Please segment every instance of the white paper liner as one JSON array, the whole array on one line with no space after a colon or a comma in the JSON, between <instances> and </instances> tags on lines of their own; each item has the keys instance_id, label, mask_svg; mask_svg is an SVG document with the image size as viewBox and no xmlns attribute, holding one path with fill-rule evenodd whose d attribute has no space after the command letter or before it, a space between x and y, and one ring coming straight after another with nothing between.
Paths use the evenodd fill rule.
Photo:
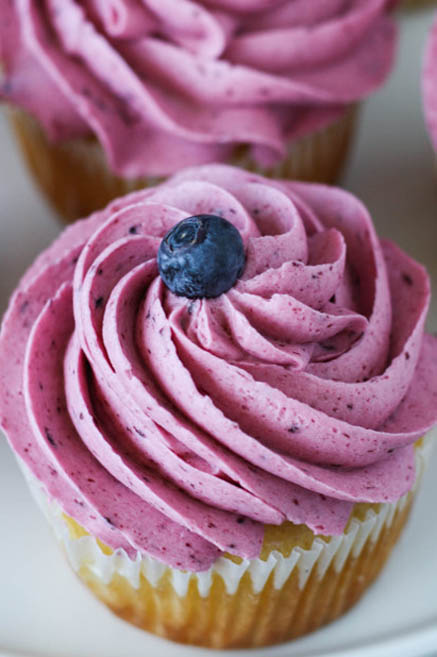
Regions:
<instances>
[{"instance_id":1,"label":"white paper liner","mask_svg":"<svg viewBox=\"0 0 437 657\"><path fill-rule=\"evenodd\" d=\"M211 568L205 572L193 573L171 568L152 557L138 553L135 559L130 559L122 548L108 555L103 552L94 537L88 535L77 538L72 538L61 508L56 502L49 499L41 483L21 464L25 476L35 499L53 528L57 538L63 547L72 568L77 572L86 565L104 584L109 584L115 574L123 576L133 588L139 589L141 574L155 588L164 574L170 570L172 587L180 598L186 596L191 578L195 580L200 597L207 597L210 591L213 574L218 574L224 582L227 593L231 595L235 593L244 574L249 573L255 594L262 591L272 571L274 588L280 590L294 570L298 570L299 586L302 590L315 567L318 579L322 579L332 563L337 573L341 571L349 555L357 559L367 543L376 543L383 528L390 527L396 514L405 507L409 495L417 489L427 464L433 445L433 438L430 433L416 450L416 480L412 490L395 503L382 503L378 511L369 508L363 520L354 518L343 535L332 537L328 542L317 536L308 550L296 546L286 558L277 551L272 551L266 560L259 559L245 560L238 564L224 557L218 558Z\"/></svg>"}]
</instances>

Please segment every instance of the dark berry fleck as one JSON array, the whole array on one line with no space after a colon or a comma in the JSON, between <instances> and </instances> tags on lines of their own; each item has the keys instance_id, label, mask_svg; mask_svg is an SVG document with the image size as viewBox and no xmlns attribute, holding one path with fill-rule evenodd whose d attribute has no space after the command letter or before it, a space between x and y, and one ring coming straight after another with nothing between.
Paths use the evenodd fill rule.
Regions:
<instances>
[{"instance_id":1,"label":"dark berry fleck","mask_svg":"<svg viewBox=\"0 0 437 657\"><path fill-rule=\"evenodd\" d=\"M46 435L47 440L52 446L56 446L56 443L51 434L49 429L46 426L44 430Z\"/></svg>"},{"instance_id":2,"label":"dark berry fleck","mask_svg":"<svg viewBox=\"0 0 437 657\"><path fill-rule=\"evenodd\" d=\"M245 265L244 245L239 231L226 219L213 215L198 215L185 219L172 228L162 241L158 253L158 265L161 277L169 289L177 295L192 298L214 298L229 290L241 275Z\"/></svg>"}]
</instances>

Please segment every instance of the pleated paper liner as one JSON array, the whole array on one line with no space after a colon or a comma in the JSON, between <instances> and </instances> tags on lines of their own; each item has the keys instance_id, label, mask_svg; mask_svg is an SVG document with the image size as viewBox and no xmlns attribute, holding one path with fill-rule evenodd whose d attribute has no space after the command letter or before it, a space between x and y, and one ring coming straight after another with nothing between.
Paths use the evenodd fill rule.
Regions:
<instances>
[{"instance_id":1,"label":"pleated paper liner","mask_svg":"<svg viewBox=\"0 0 437 657\"><path fill-rule=\"evenodd\" d=\"M95 138L82 138L56 143L50 141L38 123L23 111L17 110L10 114L14 130L28 166L41 189L62 218L68 222L87 215L106 206L111 200L134 190L158 184L165 178L151 177L127 179L114 175L109 168L102 148ZM290 145L287 157L275 167L264 169L256 164L250 157L248 148L243 146L237 147L229 163L264 175L282 178L315 181L327 183L334 182L340 173L346 158L356 122L357 108L353 105L341 119L319 131L295 141Z\"/></svg>"},{"instance_id":2,"label":"pleated paper liner","mask_svg":"<svg viewBox=\"0 0 437 657\"><path fill-rule=\"evenodd\" d=\"M431 7L433 5L437 5L437 0L401 0L400 5L402 7L410 10L411 9Z\"/></svg>"},{"instance_id":3,"label":"pleated paper liner","mask_svg":"<svg viewBox=\"0 0 437 657\"><path fill-rule=\"evenodd\" d=\"M340 176L348 154L356 126L359 112L359 105L352 105L340 119L317 131L290 143L286 158L273 167L264 167L257 164L250 156L250 148L243 146L238 148L231 163L242 168L271 178L326 183L334 183Z\"/></svg>"},{"instance_id":4,"label":"pleated paper liner","mask_svg":"<svg viewBox=\"0 0 437 657\"><path fill-rule=\"evenodd\" d=\"M151 557L138 554L134 561L122 550L113 551L91 536L72 519L66 516L55 502L49 501L40 484L29 475L25 473L35 497L50 522L71 566L81 579L111 610L124 619L148 631L175 641L214 648L238 648L259 647L289 640L308 633L337 618L357 602L382 569L406 523L431 447L431 438L418 442L416 450L417 474L415 488L397 502L373 505L357 504L343 535L336 537L315 536L308 528L287 523L279 527L267 527L263 550L259 559L246 560L224 555L206 572L192 573L173 569Z\"/></svg>"}]
</instances>

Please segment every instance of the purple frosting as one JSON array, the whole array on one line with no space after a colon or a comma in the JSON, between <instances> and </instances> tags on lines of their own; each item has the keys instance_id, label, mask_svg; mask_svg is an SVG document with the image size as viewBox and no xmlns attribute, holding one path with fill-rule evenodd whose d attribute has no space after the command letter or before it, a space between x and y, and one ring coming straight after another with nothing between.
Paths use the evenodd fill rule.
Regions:
<instances>
[{"instance_id":1,"label":"purple frosting","mask_svg":"<svg viewBox=\"0 0 437 657\"><path fill-rule=\"evenodd\" d=\"M431 292L426 270L390 242L380 242L365 207L349 193L324 186L272 181L221 164L182 171L163 185L114 201L107 209L73 225L39 257L20 282L4 319L0 340L0 420L14 451L66 513L111 547L147 553L172 566L189 570L205 570L223 551L252 559L260 554L265 524L303 523L320 535L342 534L355 502L391 502L400 498L415 482L413 443L437 422L437 340L423 332ZM238 284L217 299L192 301L171 294L157 273L156 255L162 237L182 218L201 213L222 215L240 230L248 263Z\"/></svg>"},{"instance_id":2,"label":"purple frosting","mask_svg":"<svg viewBox=\"0 0 437 657\"><path fill-rule=\"evenodd\" d=\"M0 88L0 97L26 109L38 119L52 139L68 139L93 133L103 146L112 170L124 176L167 175L185 166L228 159L237 144L250 144L252 157L261 165L270 166L284 156L288 142L337 120L349 105L367 97L384 82L392 67L396 36L388 0L40 0L0 0L0 56L6 73Z\"/></svg>"}]
</instances>

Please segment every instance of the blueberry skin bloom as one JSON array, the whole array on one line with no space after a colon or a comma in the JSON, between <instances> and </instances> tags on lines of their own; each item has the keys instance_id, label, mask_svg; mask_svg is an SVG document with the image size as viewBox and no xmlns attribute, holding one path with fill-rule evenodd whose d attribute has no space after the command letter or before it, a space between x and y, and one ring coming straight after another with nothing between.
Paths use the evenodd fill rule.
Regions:
<instances>
[{"instance_id":1,"label":"blueberry skin bloom","mask_svg":"<svg viewBox=\"0 0 437 657\"><path fill-rule=\"evenodd\" d=\"M227 220L219 216L203 214L186 218L174 226L163 239L158 250L158 266L161 277L168 288L177 295L193 299L200 298L214 298L229 290L243 272L245 264L244 245L239 231Z\"/></svg>"}]
</instances>

